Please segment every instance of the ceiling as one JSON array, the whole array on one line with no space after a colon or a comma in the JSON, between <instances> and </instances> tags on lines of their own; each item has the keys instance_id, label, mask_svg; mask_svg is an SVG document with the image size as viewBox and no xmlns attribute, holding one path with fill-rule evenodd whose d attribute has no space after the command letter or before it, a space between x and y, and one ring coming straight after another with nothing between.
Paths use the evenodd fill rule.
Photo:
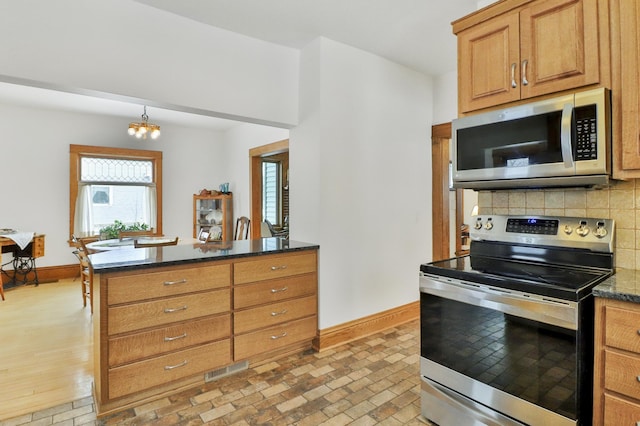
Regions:
<instances>
[{"instance_id":1,"label":"ceiling","mask_svg":"<svg viewBox=\"0 0 640 426\"><path fill-rule=\"evenodd\" d=\"M477 9L479 0L179 0L134 0L205 24L300 50L314 39L322 36L372 53L430 75L436 75L456 69L456 40L451 29L451 22Z\"/></svg>"},{"instance_id":2,"label":"ceiling","mask_svg":"<svg viewBox=\"0 0 640 426\"><path fill-rule=\"evenodd\" d=\"M227 0L134 0L141 3L209 25L299 50L318 37L325 37L380 56L426 74L437 75L456 69L456 40L451 31L450 22L477 9L479 5L488 4L490 0ZM89 93L72 93L0 82L0 102L47 107L134 118L138 119L142 113L141 102ZM177 124L219 130L224 130L238 123L191 112L148 107L148 113L152 122Z\"/></svg>"}]
</instances>

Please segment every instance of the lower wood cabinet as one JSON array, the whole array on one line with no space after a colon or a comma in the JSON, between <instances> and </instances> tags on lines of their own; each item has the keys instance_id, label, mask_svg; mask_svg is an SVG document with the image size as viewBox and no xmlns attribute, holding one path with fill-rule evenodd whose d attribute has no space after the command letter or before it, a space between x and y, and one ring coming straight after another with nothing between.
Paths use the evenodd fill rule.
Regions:
<instances>
[{"instance_id":1,"label":"lower wood cabinet","mask_svg":"<svg viewBox=\"0 0 640 426\"><path fill-rule=\"evenodd\" d=\"M97 274L95 280L99 285L94 295L94 367L96 408L100 416L158 398L184 387L203 384L205 374L241 361L262 362L305 347L310 348L317 333L317 249L270 255L261 255L208 261L193 264Z\"/></svg>"},{"instance_id":2,"label":"lower wood cabinet","mask_svg":"<svg viewBox=\"0 0 640 426\"><path fill-rule=\"evenodd\" d=\"M317 319L313 317L290 322L242 335L234 336L234 359L241 360L280 349L297 342L304 340L311 340L315 336L317 329Z\"/></svg>"},{"instance_id":3,"label":"lower wood cabinet","mask_svg":"<svg viewBox=\"0 0 640 426\"><path fill-rule=\"evenodd\" d=\"M230 344L230 338L221 341L202 345L141 361L110 369L108 373L109 383L109 398L116 398L127 395L156 386L173 382L173 381L225 365L229 362Z\"/></svg>"},{"instance_id":4,"label":"lower wood cabinet","mask_svg":"<svg viewBox=\"0 0 640 426\"><path fill-rule=\"evenodd\" d=\"M635 425L640 423L640 304L603 298L596 298L596 312L594 380L594 425Z\"/></svg>"},{"instance_id":5,"label":"lower wood cabinet","mask_svg":"<svg viewBox=\"0 0 640 426\"><path fill-rule=\"evenodd\" d=\"M311 341L317 333L317 261L316 252L305 251L301 253L282 255L272 255L234 263L234 361L240 361L284 348L299 342Z\"/></svg>"}]
</instances>

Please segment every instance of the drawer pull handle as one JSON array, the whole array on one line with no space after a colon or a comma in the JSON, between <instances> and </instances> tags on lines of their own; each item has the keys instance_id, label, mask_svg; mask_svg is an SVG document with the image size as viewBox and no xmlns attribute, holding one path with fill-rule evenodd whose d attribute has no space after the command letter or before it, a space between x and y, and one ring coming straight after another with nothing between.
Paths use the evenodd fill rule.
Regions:
<instances>
[{"instance_id":1,"label":"drawer pull handle","mask_svg":"<svg viewBox=\"0 0 640 426\"><path fill-rule=\"evenodd\" d=\"M165 366L164 369L168 371L173 369L187 365L188 361L186 360L184 360L184 361L176 365L170 366Z\"/></svg>"},{"instance_id":2,"label":"drawer pull handle","mask_svg":"<svg viewBox=\"0 0 640 426\"><path fill-rule=\"evenodd\" d=\"M187 283L187 280L185 279L181 279L183 280L175 281L164 281L163 285L168 286L178 284Z\"/></svg>"},{"instance_id":3,"label":"drawer pull handle","mask_svg":"<svg viewBox=\"0 0 640 426\"><path fill-rule=\"evenodd\" d=\"M274 340L285 337L287 334L286 330L285 332L284 332L280 335L273 335L272 334L271 339Z\"/></svg>"},{"instance_id":4,"label":"drawer pull handle","mask_svg":"<svg viewBox=\"0 0 640 426\"><path fill-rule=\"evenodd\" d=\"M271 316L272 316L276 317L274 316L282 315L287 313L287 310L285 309L279 312L271 312Z\"/></svg>"},{"instance_id":5,"label":"drawer pull handle","mask_svg":"<svg viewBox=\"0 0 640 426\"><path fill-rule=\"evenodd\" d=\"M169 342L180 339L188 337L186 332L181 335L173 337L164 337L164 341L167 342Z\"/></svg>"},{"instance_id":6,"label":"drawer pull handle","mask_svg":"<svg viewBox=\"0 0 640 426\"><path fill-rule=\"evenodd\" d=\"M286 269L287 267L287 265L282 265L280 266L271 266L271 270L273 271Z\"/></svg>"},{"instance_id":7,"label":"drawer pull handle","mask_svg":"<svg viewBox=\"0 0 640 426\"><path fill-rule=\"evenodd\" d=\"M271 293L276 293L283 292L289 289L287 288L289 287L284 287L280 289L271 289Z\"/></svg>"},{"instance_id":8,"label":"drawer pull handle","mask_svg":"<svg viewBox=\"0 0 640 426\"><path fill-rule=\"evenodd\" d=\"M187 305L184 305L184 306L177 308L165 308L164 311L166 313L172 313L174 312L186 310L188 308Z\"/></svg>"}]
</instances>

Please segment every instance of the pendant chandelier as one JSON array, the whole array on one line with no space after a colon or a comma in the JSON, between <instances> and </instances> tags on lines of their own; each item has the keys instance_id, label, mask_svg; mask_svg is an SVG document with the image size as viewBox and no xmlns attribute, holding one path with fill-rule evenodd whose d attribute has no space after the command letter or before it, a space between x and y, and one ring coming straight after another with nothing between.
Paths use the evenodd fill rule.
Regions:
<instances>
[{"instance_id":1,"label":"pendant chandelier","mask_svg":"<svg viewBox=\"0 0 640 426\"><path fill-rule=\"evenodd\" d=\"M152 139L157 139L160 135L160 126L155 124L149 123L148 120L149 118L146 111L146 106L144 106L144 111L141 122L133 122L129 124L128 130L128 134L134 136L139 139L146 139L148 134L150 135Z\"/></svg>"}]
</instances>

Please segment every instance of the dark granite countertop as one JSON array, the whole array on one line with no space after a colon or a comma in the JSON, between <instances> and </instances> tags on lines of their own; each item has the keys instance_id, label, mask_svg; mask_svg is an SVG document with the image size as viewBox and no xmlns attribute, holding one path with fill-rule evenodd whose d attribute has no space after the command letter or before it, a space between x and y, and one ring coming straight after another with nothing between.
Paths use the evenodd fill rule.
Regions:
<instances>
[{"instance_id":1,"label":"dark granite countertop","mask_svg":"<svg viewBox=\"0 0 640 426\"><path fill-rule=\"evenodd\" d=\"M615 274L596 286L593 290L594 296L599 297L631 302L640 303L640 270L630 269L621 269L616 269Z\"/></svg>"},{"instance_id":2,"label":"dark granite countertop","mask_svg":"<svg viewBox=\"0 0 640 426\"><path fill-rule=\"evenodd\" d=\"M242 240L234 241L185 244L179 244L175 246L170 246L147 248L138 248L128 247L91 254L89 257L95 273L102 273L177 265L215 260L293 252L297 251L319 249L318 245L272 237L252 240Z\"/></svg>"}]
</instances>

